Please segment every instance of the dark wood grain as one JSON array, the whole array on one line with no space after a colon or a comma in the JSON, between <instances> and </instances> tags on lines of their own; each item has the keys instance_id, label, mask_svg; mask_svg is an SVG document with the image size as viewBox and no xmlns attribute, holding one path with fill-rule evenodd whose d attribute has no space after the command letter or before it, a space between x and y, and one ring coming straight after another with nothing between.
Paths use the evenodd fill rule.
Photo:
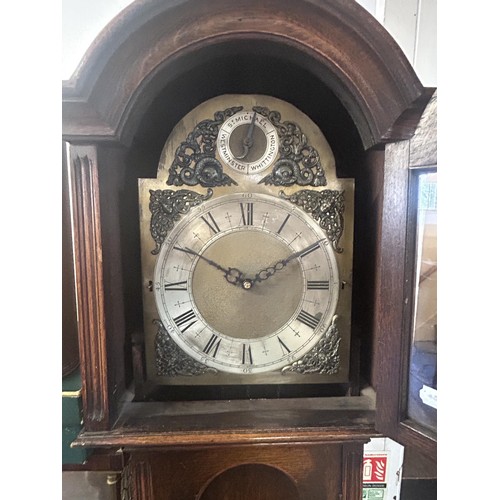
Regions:
<instances>
[{"instance_id":1,"label":"dark wood grain","mask_svg":"<svg viewBox=\"0 0 500 500\"><path fill-rule=\"evenodd\" d=\"M165 496L154 496L153 489L153 480L151 468L149 460L135 457L129 460L125 466L122 473L121 490L121 500L147 500L157 498L165 498ZM168 496L168 490L164 493Z\"/></svg>"},{"instance_id":2,"label":"dark wood grain","mask_svg":"<svg viewBox=\"0 0 500 500\"><path fill-rule=\"evenodd\" d=\"M221 472L209 481L198 494L196 498L200 500L245 500L249 499L262 500L300 500L298 489L292 478L280 469L266 464L244 464L231 467Z\"/></svg>"},{"instance_id":3,"label":"dark wood grain","mask_svg":"<svg viewBox=\"0 0 500 500\"><path fill-rule=\"evenodd\" d=\"M120 417L112 430L103 432L82 432L75 442L75 446L134 449L160 446L172 448L208 446L222 446L238 444L258 444L312 442L347 441L353 438L364 439L378 435L374 427L375 412L372 399L344 397L346 398L324 398L276 400L222 401L135 403L125 404Z\"/></svg>"},{"instance_id":4,"label":"dark wood grain","mask_svg":"<svg viewBox=\"0 0 500 500\"><path fill-rule=\"evenodd\" d=\"M177 71L186 71L196 65L230 51L232 42L242 42L247 51L259 51L264 59L266 52L258 50L261 41L274 45L285 60L289 57L319 76L341 100L354 120L366 149L384 140L394 140L398 134L392 132L394 123L409 106L423 94L423 88L400 48L374 18L355 2L310 0L270 1L265 2L218 0L207 2L188 0L170 3L153 0L143 0L123 11L103 32L86 54L82 63L70 82L66 82L63 91L63 132L66 139L130 140L139 115L151 102L160 89L165 87Z\"/></svg>"},{"instance_id":5,"label":"dark wood grain","mask_svg":"<svg viewBox=\"0 0 500 500\"><path fill-rule=\"evenodd\" d=\"M377 282L375 323L378 330L384 334L377 338L376 350L377 352L376 391L388 386L387 392L395 392L399 395L401 375L400 355L390 355L397 351L400 344L402 322L405 250L406 230L407 196L409 141L402 141L398 143L387 145L385 152L383 197L383 206L380 223L379 250L377 270ZM381 404L378 409L377 424L384 425L388 420L387 412L392 411L387 405Z\"/></svg>"},{"instance_id":6,"label":"dark wood grain","mask_svg":"<svg viewBox=\"0 0 500 500\"><path fill-rule=\"evenodd\" d=\"M405 446L404 453L403 472L403 479L437 479L437 464L436 457L429 457L429 455L421 452L416 448L412 446Z\"/></svg>"},{"instance_id":7,"label":"dark wood grain","mask_svg":"<svg viewBox=\"0 0 500 500\"><path fill-rule=\"evenodd\" d=\"M282 498L286 491L291 499L295 498L316 500L339 500L347 478L359 480L359 474L350 474L349 469L362 455L363 440L349 445L346 452L344 444L334 443L327 445L306 444L291 446L278 445L262 447L235 446L222 449L182 450L171 452L160 451L145 453L136 451L130 455L130 463L133 468L138 464L145 463L149 464L152 489L149 497L137 496L137 500L147 499L182 500L218 498L230 500L262 500ZM344 500L357 500L361 498L359 488L345 488ZM346 453L350 458L346 461L350 464L345 467L343 458ZM251 488L251 480L260 481ZM212 496L216 493L223 496Z\"/></svg>"},{"instance_id":8,"label":"dark wood grain","mask_svg":"<svg viewBox=\"0 0 500 500\"><path fill-rule=\"evenodd\" d=\"M350 443L344 444L342 450L343 454L342 461L343 465L342 486L342 499L354 499L358 500L362 498L362 487L363 483L362 476L363 448L359 446L359 443L351 442Z\"/></svg>"},{"instance_id":9,"label":"dark wood grain","mask_svg":"<svg viewBox=\"0 0 500 500\"><path fill-rule=\"evenodd\" d=\"M437 90L434 90L423 112L410 142L410 153L409 164L410 168L437 165Z\"/></svg>"},{"instance_id":10,"label":"dark wood grain","mask_svg":"<svg viewBox=\"0 0 500 500\"><path fill-rule=\"evenodd\" d=\"M107 371L107 359L105 325L105 311L103 293L103 280L100 207L96 148L92 146L76 146L70 148L70 159L74 237L75 267L78 307L79 348L81 363L82 393L85 427L90 430L101 430L109 427L109 405Z\"/></svg>"},{"instance_id":11,"label":"dark wood grain","mask_svg":"<svg viewBox=\"0 0 500 500\"><path fill-rule=\"evenodd\" d=\"M413 250L412 228L408 208L416 202L409 189L410 169L414 167L435 166L437 159L436 123L437 107L437 95L435 92L423 112L414 138L389 145L385 147L383 208L380 226L380 252L378 256L377 293L376 311L375 352L377 370L375 376L377 395L376 427L379 431L403 444L413 446L432 460L436 460L437 437L435 432L423 428L406 418L406 390L411 332L412 296L412 281L410 277L413 271Z\"/></svg>"}]
</instances>

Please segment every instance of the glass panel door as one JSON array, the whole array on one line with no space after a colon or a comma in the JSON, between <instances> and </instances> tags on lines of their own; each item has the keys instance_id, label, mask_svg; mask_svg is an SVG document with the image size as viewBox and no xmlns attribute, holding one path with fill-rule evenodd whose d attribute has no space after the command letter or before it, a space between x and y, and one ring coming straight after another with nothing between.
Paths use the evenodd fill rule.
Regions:
<instances>
[{"instance_id":1,"label":"glass panel door","mask_svg":"<svg viewBox=\"0 0 500 500\"><path fill-rule=\"evenodd\" d=\"M408 388L407 414L408 418L428 429L436 432L437 420L437 171L426 172L415 175L418 184L417 209L415 231L415 254L413 284L413 309Z\"/></svg>"}]
</instances>

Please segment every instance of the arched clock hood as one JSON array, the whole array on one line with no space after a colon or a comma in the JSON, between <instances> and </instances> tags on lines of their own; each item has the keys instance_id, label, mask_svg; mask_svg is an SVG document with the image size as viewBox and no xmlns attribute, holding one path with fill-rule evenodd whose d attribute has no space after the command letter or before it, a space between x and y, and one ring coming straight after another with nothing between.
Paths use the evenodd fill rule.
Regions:
<instances>
[{"instance_id":1,"label":"arched clock hood","mask_svg":"<svg viewBox=\"0 0 500 500\"><path fill-rule=\"evenodd\" d=\"M71 142L94 140L130 143L151 106L162 92L168 91L172 97L181 89L197 88L197 92L181 106L164 110L173 124L200 100L226 92L267 92L272 86L275 96L294 102L319 121L328 122L328 111L346 115L345 120L354 122L364 150L383 142L407 138L414 130L397 125L422 99L429 97L402 51L385 29L363 8L354 1L296 0L268 0L264 2L220 0L201 2L194 0L137 0L119 14L100 34L88 50L71 79L63 83L63 137ZM329 96L330 108L324 105L319 110L310 109L306 95Z\"/></svg>"}]
</instances>

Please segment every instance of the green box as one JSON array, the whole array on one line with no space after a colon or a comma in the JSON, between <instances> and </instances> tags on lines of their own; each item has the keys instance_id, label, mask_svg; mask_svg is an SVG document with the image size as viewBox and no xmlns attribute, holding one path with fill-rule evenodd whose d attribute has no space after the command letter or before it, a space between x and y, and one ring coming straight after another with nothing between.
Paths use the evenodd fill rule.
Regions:
<instances>
[{"instance_id":1,"label":"green box","mask_svg":"<svg viewBox=\"0 0 500 500\"><path fill-rule=\"evenodd\" d=\"M79 369L62 379L62 460L63 464L82 464L88 459L88 451L83 448L71 448L71 443L76 439L82 428L82 399L81 378Z\"/></svg>"}]
</instances>

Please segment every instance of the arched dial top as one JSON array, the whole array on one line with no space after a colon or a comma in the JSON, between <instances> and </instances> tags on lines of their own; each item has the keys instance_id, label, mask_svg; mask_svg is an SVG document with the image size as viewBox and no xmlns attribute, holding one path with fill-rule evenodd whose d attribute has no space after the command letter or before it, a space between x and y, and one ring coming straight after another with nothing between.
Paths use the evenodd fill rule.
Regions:
<instances>
[{"instance_id":1,"label":"arched dial top","mask_svg":"<svg viewBox=\"0 0 500 500\"><path fill-rule=\"evenodd\" d=\"M302 357L317 344L330 325L336 309L339 292L339 274L333 250L323 231L313 219L286 200L265 194L229 194L212 200L192 210L175 226L162 245L154 272L154 292L157 310L168 333L181 349L197 361L221 371L240 374L261 373L281 368Z\"/></svg>"}]
</instances>

